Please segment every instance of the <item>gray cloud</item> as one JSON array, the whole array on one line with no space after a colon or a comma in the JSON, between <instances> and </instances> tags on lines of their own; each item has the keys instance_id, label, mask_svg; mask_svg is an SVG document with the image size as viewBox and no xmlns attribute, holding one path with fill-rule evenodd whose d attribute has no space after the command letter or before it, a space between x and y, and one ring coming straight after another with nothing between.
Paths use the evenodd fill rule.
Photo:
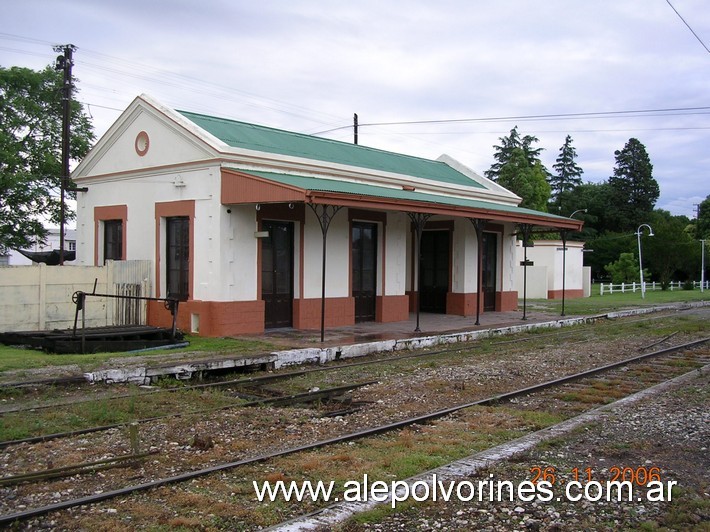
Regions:
<instances>
[{"instance_id":1,"label":"gray cloud","mask_svg":"<svg viewBox=\"0 0 710 532\"><path fill-rule=\"evenodd\" d=\"M349 124L355 111L364 123L375 122L493 117L710 106L710 57L665 2L599 0L592 2L502 0L494 3L462 0L387 2L368 0L355 2L292 1L235 1L97 2L86 0L27 0L6 5L0 31L51 43L71 42L79 47L75 72L80 81L80 100L91 104L97 130L102 134L119 113L99 106L121 109L143 91L174 107L311 133ZM600 181L611 175L615 152L634 136L647 146L661 190L660 206L678 214L693 214L692 202L709 194L707 182L710 122L706 113L681 116L469 123L463 124L362 127L359 141L370 146L433 158L445 152L482 173L493 161L493 145L517 123L521 132L539 136L544 162L551 168L567 133L572 134L587 181ZM51 62L55 54L44 43L0 38L0 64L39 68ZM677 0L673 3L700 36L710 42L710 14L702 0ZM349 141L352 133L343 129L327 136Z\"/></svg>"}]
</instances>

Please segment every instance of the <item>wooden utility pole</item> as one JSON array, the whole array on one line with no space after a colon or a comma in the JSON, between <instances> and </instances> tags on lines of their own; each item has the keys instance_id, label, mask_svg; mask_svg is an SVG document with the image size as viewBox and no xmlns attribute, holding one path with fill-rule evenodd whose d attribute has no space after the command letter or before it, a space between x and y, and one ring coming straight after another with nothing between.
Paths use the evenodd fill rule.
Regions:
<instances>
[{"instance_id":1,"label":"wooden utility pole","mask_svg":"<svg viewBox=\"0 0 710 532\"><path fill-rule=\"evenodd\" d=\"M65 193L68 187L70 174L69 163L70 165L70 131L72 84L73 51L76 49L72 44L54 47L54 51L63 54L57 57L55 69L63 72L62 99L62 166L60 184L60 238L59 261L60 266L64 266L65 228Z\"/></svg>"}]
</instances>

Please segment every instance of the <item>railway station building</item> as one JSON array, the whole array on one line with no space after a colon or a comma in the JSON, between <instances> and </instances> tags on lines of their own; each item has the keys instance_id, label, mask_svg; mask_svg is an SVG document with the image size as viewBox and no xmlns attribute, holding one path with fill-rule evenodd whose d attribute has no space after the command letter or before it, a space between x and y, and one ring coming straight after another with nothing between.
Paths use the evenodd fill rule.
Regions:
<instances>
[{"instance_id":1,"label":"railway station building","mask_svg":"<svg viewBox=\"0 0 710 532\"><path fill-rule=\"evenodd\" d=\"M180 299L179 328L208 336L259 334L270 328L318 329L323 314L326 328L369 321L386 322L405 321L414 310L467 316L516 309L518 302L516 241L521 233L540 231L578 231L582 222L519 207L520 198L447 156L431 160L236 121L171 109L145 95L136 98L71 174L77 185L87 189L77 197L77 264L101 266L106 260L145 259L153 260L152 296ZM160 302L149 302L148 323L165 326L171 319Z\"/></svg>"}]
</instances>

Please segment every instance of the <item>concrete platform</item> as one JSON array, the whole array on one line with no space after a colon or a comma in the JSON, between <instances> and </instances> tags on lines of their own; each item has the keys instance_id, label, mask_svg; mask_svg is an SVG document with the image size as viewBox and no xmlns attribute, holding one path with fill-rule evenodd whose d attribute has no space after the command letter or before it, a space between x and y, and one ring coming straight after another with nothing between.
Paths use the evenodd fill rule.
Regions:
<instances>
[{"instance_id":1,"label":"concrete platform","mask_svg":"<svg viewBox=\"0 0 710 532\"><path fill-rule=\"evenodd\" d=\"M710 301L631 309L591 316L561 317L557 314L528 310L526 320L522 320L522 311L482 314L479 326L475 325L475 317L466 317L424 313L420 315L420 332L415 332L416 322L415 315L411 315L409 320L395 323L366 323L345 327L326 329L324 342L320 342L320 330L273 329L253 339L265 340L284 349L261 354L242 355L238 353L213 355L205 354L196 355L188 352L169 354L162 353L158 356L142 355L112 359L102 369L82 374L85 380L91 382L130 382L149 385L154 379L164 376L172 376L179 379L189 379L201 374L242 368L265 369L312 363L321 364L335 360L357 357L380 352L395 352L455 343L543 328L557 328L634 315L710 306ZM66 368L42 368L45 378L49 370L66 375ZM24 371L25 377L29 377L30 371Z\"/></svg>"},{"instance_id":2,"label":"concrete platform","mask_svg":"<svg viewBox=\"0 0 710 532\"><path fill-rule=\"evenodd\" d=\"M475 325L476 316L467 317L441 314L421 313L419 323L420 331L416 332L416 315L412 313L407 321L385 323L369 322L343 327L325 329L324 342L320 343L320 330L272 329L257 337L252 338L265 340L289 349L312 347L316 346L329 347L385 340L408 339L438 335L505 327L528 323L537 323L555 320L560 318L559 314L527 310L526 320L522 320L523 312L519 310L506 312L487 312L480 315L479 325Z\"/></svg>"}]
</instances>

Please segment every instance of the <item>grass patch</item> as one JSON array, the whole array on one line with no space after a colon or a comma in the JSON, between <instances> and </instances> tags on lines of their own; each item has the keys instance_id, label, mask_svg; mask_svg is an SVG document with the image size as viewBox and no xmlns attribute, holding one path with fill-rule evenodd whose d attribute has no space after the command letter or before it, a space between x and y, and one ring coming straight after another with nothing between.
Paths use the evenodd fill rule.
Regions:
<instances>
[{"instance_id":1,"label":"grass patch","mask_svg":"<svg viewBox=\"0 0 710 532\"><path fill-rule=\"evenodd\" d=\"M565 299L565 315L577 315L598 314L626 308L644 307L675 303L710 300L710 293L704 293L699 290L691 291L676 290L672 291L646 291L645 298L641 297L640 291L630 292L599 295L599 285L592 286L592 296L585 298ZM527 304L536 310L542 310L553 313L561 313L561 300L528 299Z\"/></svg>"},{"instance_id":2,"label":"grass patch","mask_svg":"<svg viewBox=\"0 0 710 532\"><path fill-rule=\"evenodd\" d=\"M689 490L677 487L672 487L672 500L665 514L659 519L660 529L667 530L710 530L708 523L710 519L710 500L702 495Z\"/></svg>"},{"instance_id":3,"label":"grass patch","mask_svg":"<svg viewBox=\"0 0 710 532\"><path fill-rule=\"evenodd\" d=\"M52 366L77 365L83 371L95 370L110 359L140 356L158 359L167 355L190 352L198 357L216 354L228 354L251 355L273 351L276 347L272 344L264 341L227 338L208 338L189 335L184 338L191 344L186 347L175 349L165 348L156 350L140 352L116 352L81 354L54 354L24 347L0 345L0 372L15 370L31 369Z\"/></svg>"},{"instance_id":4,"label":"grass patch","mask_svg":"<svg viewBox=\"0 0 710 532\"><path fill-rule=\"evenodd\" d=\"M219 407L234 404L235 400L219 390L185 390L168 394L154 394L124 397L112 399L100 399L93 401L33 411L30 416L26 411L5 413L0 419L0 441L7 441L61 432L67 432L91 427L126 423L141 419L171 414L177 411L187 412Z\"/></svg>"}]
</instances>

